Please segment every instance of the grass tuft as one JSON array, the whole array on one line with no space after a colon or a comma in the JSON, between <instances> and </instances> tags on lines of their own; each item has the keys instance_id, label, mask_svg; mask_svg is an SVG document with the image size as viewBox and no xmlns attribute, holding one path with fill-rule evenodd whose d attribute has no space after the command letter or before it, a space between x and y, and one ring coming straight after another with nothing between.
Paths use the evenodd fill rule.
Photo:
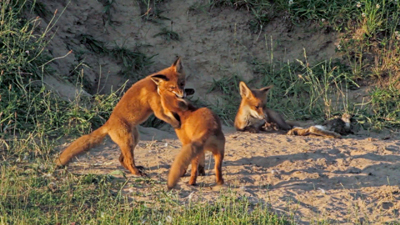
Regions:
<instances>
[{"instance_id":1,"label":"grass tuft","mask_svg":"<svg viewBox=\"0 0 400 225\"><path fill-rule=\"evenodd\" d=\"M293 1L280 0L273 3L265 0L254 0L248 1L234 0L224 1L216 0L193 5L190 10L195 11L204 7L230 7L251 12L254 19L250 21L250 28L260 33L269 20L278 16L285 19L289 26L317 25L326 32L339 32L341 40L336 49L343 59L333 61L329 59L319 62L307 62L307 56L302 61L283 63L271 61L254 60L253 64L255 79L247 82L253 87L259 87L273 84L274 87L270 93L270 106L280 111L291 119L308 119L321 120L346 111L352 113L358 118L363 118L369 127L381 129L385 127L398 128L398 118L396 104L400 99L394 90L399 89L400 47L400 1L363 0L358 2L341 0L325 1L309 1L305 0ZM221 98L222 104L217 101L215 109L225 122L231 123L235 113L231 108L237 107L238 90L235 82L229 81L235 77L225 77L213 83L213 90L217 90L216 86L224 89L218 90L225 95ZM369 99L364 99L362 103L349 99L349 91L361 88L372 81L380 86L370 93ZM230 85L235 85L235 88L225 88ZM365 107L372 107L372 110L366 110Z\"/></svg>"},{"instance_id":2,"label":"grass tuft","mask_svg":"<svg viewBox=\"0 0 400 225\"><path fill-rule=\"evenodd\" d=\"M181 40L179 38L179 34L173 31L171 26L171 29L169 29L165 27L163 27L160 32L154 35L154 37L160 36L164 38L165 40L169 41L174 40L172 41L177 41Z\"/></svg>"},{"instance_id":3,"label":"grass tuft","mask_svg":"<svg viewBox=\"0 0 400 225\"><path fill-rule=\"evenodd\" d=\"M0 222L8 224L69 224L73 223L98 224L108 224L112 223L125 224L163 224L167 223L180 224L224 224L228 223L243 224L290 224L286 218L272 214L265 203L252 203L245 197L228 190L216 195L215 203L200 202L192 201L186 202L173 192L155 191L146 194L153 196L154 201L145 202L135 200L136 197L140 197L140 193L134 193L129 197L121 192L125 187L140 188L143 182L128 182L129 180L117 178L111 175L96 175L92 174L78 175L63 172L59 174L45 161L10 167L4 164L0 165Z\"/></svg>"}]
</instances>

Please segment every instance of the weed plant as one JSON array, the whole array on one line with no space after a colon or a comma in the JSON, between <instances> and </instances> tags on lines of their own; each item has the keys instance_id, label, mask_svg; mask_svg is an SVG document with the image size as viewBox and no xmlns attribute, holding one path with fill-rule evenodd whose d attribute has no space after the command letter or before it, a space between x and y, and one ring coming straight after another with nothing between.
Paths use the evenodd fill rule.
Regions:
<instances>
[{"instance_id":1,"label":"weed plant","mask_svg":"<svg viewBox=\"0 0 400 225\"><path fill-rule=\"evenodd\" d=\"M253 0L249 1L233 0L220 0L216 1L205 1L201 4L192 5L191 11L203 7L233 7L240 10L244 9L251 12L257 22L257 31L265 27L269 20L259 18L273 18L278 15L287 18L288 25L301 26L305 24L317 25L326 32L336 32L340 34L341 41L335 48L342 55L342 59L333 61L329 59L319 62L307 62L306 57L295 62L285 63L257 60L252 63L256 77L253 81L248 81L251 86L258 87L274 84L274 88L270 91L269 106L280 111L291 119L307 119L322 120L336 114L340 114L346 111L354 114L359 121L370 128L397 128L400 120L399 106L395 103L400 101L398 93L400 76L400 45L400 2L395 0L370 0L354 1L334 0L330 1L280 0L273 3L265 0ZM236 84L240 78L240 74L230 77L225 77L215 82L210 90L218 90L225 94L219 103L209 106L217 111L223 120L231 124L234 118L235 110L239 104L236 100L238 96L238 88ZM370 91L370 97L361 102L349 102L349 92L371 82L377 83L377 87ZM236 85L228 90L226 85Z\"/></svg>"},{"instance_id":2,"label":"weed plant","mask_svg":"<svg viewBox=\"0 0 400 225\"><path fill-rule=\"evenodd\" d=\"M60 137L64 135L85 133L105 122L119 98L121 91L116 92L108 96L95 96L92 100L78 97L72 102L63 101L47 89L43 80L44 75L51 74L52 70L48 65L54 59L50 59L46 51L46 47L51 37L49 33L52 29L57 18L53 18L41 34L38 30L38 19L24 19L21 13L26 6L35 7L36 5L26 1L1 1L2 26L0 28L1 61L0 68L1 73L0 80L0 134L1 142L9 151L15 143L11 137L17 138L28 137L28 140L36 143L41 142L46 137ZM84 107L83 102L92 102L91 107ZM10 155L19 154L20 150L14 150Z\"/></svg>"},{"instance_id":3,"label":"weed plant","mask_svg":"<svg viewBox=\"0 0 400 225\"><path fill-rule=\"evenodd\" d=\"M272 214L265 204L260 203L256 204L252 203L245 197L237 194L230 190L221 191L215 202L211 204L190 200L182 203L176 192L165 192L154 188L154 182L150 180L145 180L128 183L129 180L117 178L112 175L76 175L68 173L62 174L55 174L52 168L47 167L47 164L37 163L26 165L24 169L16 167L11 167L4 162L0 167L1 174L0 187L0 224L7 224L226 224L230 223L239 224L290 224L286 218ZM145 194L154 196L155 201L139 201L142 193L133 193L129 199L123 188L136 188L130 185L137 185L141 187L153 187L153 192Z\"/></svg>"},{"instance_id":4,"label":"weed plant","mask_svg":"<svg viewBox=\"0 0 400 225\"><path fill-rule=\"evenodd\" d=\"M169 41L173 40L175 41L179 41L179 34L178 34L172 30L172 26L171 25L171 29L170 29L163 27L160 32L154 35L154 37L160 36L164 38L165 40Z\"/></svg>"},{"instance_id":5,"label":"weed plant","mask_svg":"<svg viewBox=\"0 0 400 225\"><path fill-rule=\"evenodd\" d=\"M97 54L102 55L106 55L121 62L123 70L122 69L122 74L130 78L134 82L139 80L138 71L141 72L145 68L152 64L152 59L154 56L149 57L144 54L140 50L142 46L138 45L134 50L127 49L122 46L115 47L113 48L107 47L105 43L101 41L96 39L90 35L81 35L79 38L81 43L85 45L88 49Z\"/></svg>"}]
</instances>

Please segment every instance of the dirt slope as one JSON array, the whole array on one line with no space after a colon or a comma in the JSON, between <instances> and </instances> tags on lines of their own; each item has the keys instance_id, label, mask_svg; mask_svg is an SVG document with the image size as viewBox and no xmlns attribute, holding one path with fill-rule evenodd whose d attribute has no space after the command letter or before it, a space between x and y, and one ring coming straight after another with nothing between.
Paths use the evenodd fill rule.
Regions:
<instances>
[{"instance_id":1,"label":"dirt slope","mask_svg":"<svg viewBox=\"0 0 400 225\"><path fill-rule=\"evenodd\" d=\"M251 13L243 9L237 10L230 8L213 8L201 7L192 12L189 7L204 1L188 0L190 1L174 0L166 1L156 7L164 11L161 15L171 20L160 20L156 23L147 21L141 17L141 8L138 1L130 1L126 0L114 1L110 8L111 18L110 22L104 12L105 8L100 1L81 2L74 0L67 4L63 1L54 1L44 0L43 2L51 13L58 9L58 16L63 11L55 26L56 34L49 48L54 57L62 56L72 49L74 51L66 57L55 61L54 67L60 76L77 76L70 73L82 61L88 66L83 67L86 79L90 80L91 86L86 89L89 93L107 93L125 82L127 78L121 76L122 63L111 57L95 53L82 42L82 35L91 36L97 40L104 42L107 48L123 47L133 51L138 45L145 46L140 49L149 56L153 56L154 63L147 72L153 72L170 65L173 61L176 55L183 56L188 76L188 86L195 87L199 97L210 102L215 96L209 95L204 99L212 81L226 75L238 74L246 79L253 77L251 60L258 59L264 62L303 59L305 50L310 61L326 59L337 56L335 52L335 46L338 41L336 35L311 27L289 27L284 18L276 18L268 24L262 33L254 33L250 30L249 21L253 18ZM164 27L175 32L179 35L179 41L166 40L161 36L156 36ZM42 23L43 28L48 24L44 21L50 21L49 14Z\"/></svg>"}]
</instances>

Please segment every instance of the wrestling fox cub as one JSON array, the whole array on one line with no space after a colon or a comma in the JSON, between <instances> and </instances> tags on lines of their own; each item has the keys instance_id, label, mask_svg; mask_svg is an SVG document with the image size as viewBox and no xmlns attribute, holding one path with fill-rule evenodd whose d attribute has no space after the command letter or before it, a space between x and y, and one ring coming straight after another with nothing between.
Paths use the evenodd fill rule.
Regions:
<instances>
[{"instance_id":1,"label":"wrestling fox cub","mask_svg":"<svg viewBox=\"0 0 400 225\"><path fill-rule=\"evenodd\" d=\"M331 138L341 138L341 135L353 134L353 133L350 121L351 117L349 113L344 113L341 118L335 118L331 120L326 121L323 125L318 125L312 126L306 129L304 129L300 127L296 127L288 131L287 135L297 135L301 136L314 135L323 136Z\"/></svg>"},{"instance_id":2,"label":"wrestling fox cub","mask_svg":"<svg viewBox=\"0 0 400 225\"><path fill-rule=\"evenodd\" d=\"M283 118L280 114L271 109L267 108L265 105L266 100L268 91L273 87L269 86L258 89L250 89L242 80L239 84L240 94L242 98L241 103L234 122L235 128L239 131L248 131L252 133L256 133L262 130L262 127L267 123L276 123L281 129L288 130L292 128Z\"/></svg>"},{"instance_id":3,"label":"wrestling fox cub","mask_svg":"<svg viewBox=\"0 0 400 225\"><path fill-rule=\"evenodd\" d=\"M195 185L198 173L199 162L204 164L204 157L205 151L209 151L213 154L215 162L216 183L221 186L224 182L222 175L222 164L224 156L225 142L225 138L222 131L220 119L209 108L196 108L184 99L178 98L169 92L163 91L160 88L159 93L161 97L161 102L163 107L178 115L181 122L181 128L175 128L176 133L182 144L182 149L175 159L169 172L167 184L168 190L172 189L176 185L180 178L185 172L185 171L191 161L191 175L189 183L191 185ZM184 89L188 92L190 91L194 92L194 89ZM187 93L189 95L193 93Z\"/></svg>"},{"instance_id":4,"label":"wrestling fox cub","mask_svg":"<svg viewBox=\"0 0 400 225\"><path fill-rule=\"evenodd\" d=\"M70 146L65 149L56 161L57 165L65 165L75 156L83 152L88 150L101 142L107 134L108 134L115 143L120 147L121 153L119 160L123 167L130 171L133 175L145 175L135 166L134 157L134 149L138 141L139 134L136 126L143 122L153 113L158 118L170 124L175 128L179 128L181 124L170 111L164 109L161 105L161 100L158 91L164 93L168 93L179 98L184 97L185 75L180 57L179 57L171 66L156 73L150 75L133 84L123 96L115 107L110 117L103 126L89 134L81 137L74 141Z\"/></svg>"}]
</instances>

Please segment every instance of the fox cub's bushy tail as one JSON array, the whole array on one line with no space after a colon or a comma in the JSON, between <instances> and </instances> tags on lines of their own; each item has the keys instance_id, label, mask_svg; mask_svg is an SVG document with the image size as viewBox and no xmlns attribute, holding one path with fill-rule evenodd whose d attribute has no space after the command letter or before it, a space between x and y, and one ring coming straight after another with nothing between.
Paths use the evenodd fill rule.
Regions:
<instances>
[{"instance_id":1,"label":"fox cub's bushy tail","mask_svg":"<svg viewBox=\"0 0 400 225\"><path fill-rule=\"evenodd\" d=\"M107 134L108 132L107 128L104 124L103 126L97 129L91 133L86 135L84 135L79 138L67 147L62 153L56 161L56 164L59 166L67 164L73 157L79 154L92 148L101 143Z\"/></svg>"}]
</instances>

